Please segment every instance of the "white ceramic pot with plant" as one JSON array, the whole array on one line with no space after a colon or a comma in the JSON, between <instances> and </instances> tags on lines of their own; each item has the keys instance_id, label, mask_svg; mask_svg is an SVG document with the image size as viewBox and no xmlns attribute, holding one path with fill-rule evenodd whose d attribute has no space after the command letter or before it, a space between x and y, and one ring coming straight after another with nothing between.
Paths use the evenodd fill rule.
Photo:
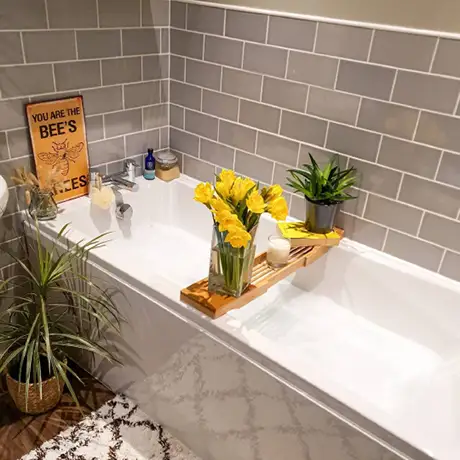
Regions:
<instances>
[{"instance_id":1,"label":"white ceramic pot with plant","mask_svg":"<svg viewBox=\"0 0 460 460\"><path fill-rule=\"evenodd\" d=\"M300 168L288 170L290 174L287 183L295 192L304 196L306 201L306 217L305 222L307 230L316 233L327 233L333 229L335 218L337 213L338 205L348 200L357 198L349 194L348 190L356 184L356 171L354 167L346 169L341 169L338 163L337 157L335 157L322 168L320 167L311 154L309 154L311 163L304 165Z\"/></svg>"}]
</instances>

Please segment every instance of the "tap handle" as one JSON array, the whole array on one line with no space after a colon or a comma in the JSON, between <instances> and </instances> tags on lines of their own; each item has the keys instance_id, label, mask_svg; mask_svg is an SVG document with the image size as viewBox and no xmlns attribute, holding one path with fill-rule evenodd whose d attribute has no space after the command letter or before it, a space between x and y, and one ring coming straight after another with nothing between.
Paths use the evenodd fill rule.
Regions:
<instances>
[{"instance_id":1,"label":"tap handle","mask_svg":"<svg viewBox=\"0 0 460 460\"><path fill-rule=\"evenodd\" d=\"M131 159L127 159L125 163L127 168L131 167L129 166L135 167L139 167L141 166L137 164L135 160Z\"/></svg>"}]
</instances>

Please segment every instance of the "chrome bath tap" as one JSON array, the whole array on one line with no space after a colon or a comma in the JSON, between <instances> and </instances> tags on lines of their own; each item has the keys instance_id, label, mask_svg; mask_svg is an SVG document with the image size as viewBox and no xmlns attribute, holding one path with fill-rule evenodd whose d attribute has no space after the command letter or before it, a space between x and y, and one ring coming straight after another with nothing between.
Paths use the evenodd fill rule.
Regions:
<instances>
[{"instance_id":1,"label":"chrome bath tap","mask_svg":"<svg viewBox=\"0 0 460 460\"><path fill-rule=\"evenodd\" d=\"M137 191L138 186L135 181L135 168L140 166L133 160L128 158L125 163L125 167L123 171L103 176L102 179L102 183L105 185L111 185L115 184L120 188L132 191Z\"/></svg>"},{"instance_id":2,"label":"chrome bath tap","mask_svg":"<svg viewBox=\"0 0 460 460\"><path fill-rule=\"evenodd\" d=\"M138 189L138 185L135 181L135 168L138 166L134 160L128 159L125 163L125 167L124 171L103 176L102 179L102 184L112 186L115 197L116 210L115 213L117 218L121 220L127 220L131 219L133 212L132 206L124 202L120 189L123 189L131 191L135 191Z\"/></svg>"}]
</instances>

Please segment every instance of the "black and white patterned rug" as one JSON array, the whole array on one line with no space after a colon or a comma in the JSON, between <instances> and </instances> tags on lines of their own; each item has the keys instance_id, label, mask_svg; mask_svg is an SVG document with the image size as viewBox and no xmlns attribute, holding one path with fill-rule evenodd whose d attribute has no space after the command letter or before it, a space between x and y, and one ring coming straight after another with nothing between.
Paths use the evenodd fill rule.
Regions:
<instances>
[{"instance_id":1,"label":"black and white patterned rug","mask_svg":"<svg viewBox=\"0 0 460 460\"><path fill-rule=\"evenodd\" d=\"M194 454L164 430L162 426L151 422L142 411L127 398L119 395L91 414L78 424L69 428L22 458L22 460L182 460L200 460Z\"/></svg>"}]
</instances>

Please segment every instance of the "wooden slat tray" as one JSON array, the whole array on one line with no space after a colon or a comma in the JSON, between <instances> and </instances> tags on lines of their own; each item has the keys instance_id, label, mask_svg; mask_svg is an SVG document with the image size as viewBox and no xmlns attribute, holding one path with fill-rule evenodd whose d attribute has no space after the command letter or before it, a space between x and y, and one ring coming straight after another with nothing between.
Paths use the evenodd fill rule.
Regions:
<instances>
[{"instance_id":1,"label":"wooden slat tray","mask_svg":"<svg viewBox=\"0 0 460 460\"><path fill-rule=\"evenodd\" d=\"M248 303L266 292L272 286L299 269L307 266L313 263L329 251L330 247L327 246L297 247L291 249L288 263L285 267L278 269L273 269L267 264L266 257L266 251L255 258L252 279L252 283L246 291L238 298L208 292L208 278L203 279L181 290L181 300L186 304L190 305L214 319L219 317L234 309L239 309ZM343 238L343 231L337 229L341 234Z\"/></svg>"}]
</instances>

